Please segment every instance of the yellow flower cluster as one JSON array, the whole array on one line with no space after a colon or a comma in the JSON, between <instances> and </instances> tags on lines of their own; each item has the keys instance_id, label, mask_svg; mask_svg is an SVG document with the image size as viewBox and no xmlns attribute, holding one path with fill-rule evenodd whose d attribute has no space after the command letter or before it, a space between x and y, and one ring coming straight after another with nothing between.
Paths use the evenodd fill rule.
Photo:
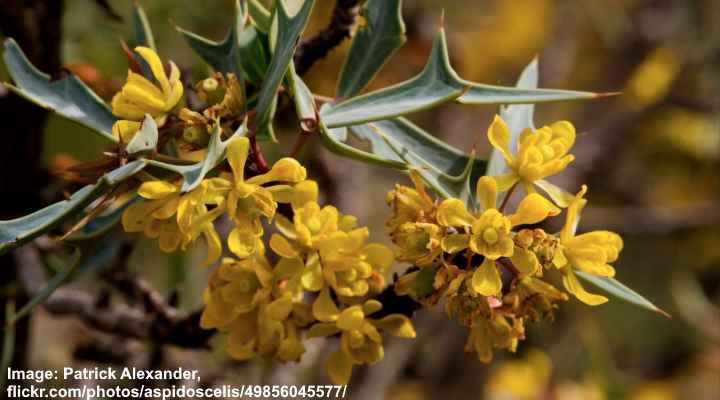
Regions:
<instances>
[{"instance_id":1,"label":"yellow flower cluster","mask_svg":"<svg viewBox=\"0 0 720 400\"><path fill-rule=\"evenodd\" d=\"M569 296L544 280L546 272L559 271L565 290L586 304L595 305L608 301L605 297L589 293L581 285L574 271L611 278L615 271L609 264L616 261L623 245L622 239L613 232L597 231L576 235L575 231L581 210L585 205L586 185L574 197L544 179L563 170L574 159L569 153L575 139L575 129L568 121L561 121L534 131L525 130L518 139L516 155L511 153L508 126L497 116L488 130L489 141L504 156L509 172L499 176L483 176L477 181L475 197L479 203L478 211L454 197L438 202L428 194L418 175L411 173L415 188L397 185L388 195L388 202L393 212L388 221L392 240L398 247L399 259L415 265L408 273L396 281L395 288L399 295L408 295L424 305L433 305L442 296L446 297L445 309L448 315L471 329L465 350L476 352L480 361L489 362L492 358L492 348L499 348L514 351L519 340L524 338L524 323L551 315L558 302L566 300ZM537 224L560 213L566 207L565 225L558 234L550 234L541 229L524 229L520 227ZM513 214L505 211L509 197L518 184L525 191ZM540 187L550 198L545 198L536 191L535 186ZM499 196L504 193L505 200L498 206Z\"/></svg>"}]
</instances>

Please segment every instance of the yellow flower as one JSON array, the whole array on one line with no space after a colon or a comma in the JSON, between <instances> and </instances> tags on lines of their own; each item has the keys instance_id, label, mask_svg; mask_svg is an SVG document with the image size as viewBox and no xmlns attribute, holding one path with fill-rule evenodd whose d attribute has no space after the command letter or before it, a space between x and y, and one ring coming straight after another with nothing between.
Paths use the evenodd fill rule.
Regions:
<instances>
[{"instance_id":1,"label":"yellow flower","mask_svg":"<svg viewBox=\"0 0 720 400\"><path fill-rule=\"evenodd\" d=\"M208 246L208 255L204 265L208 265L220 257L222 249L220 238L212 222L224 212L224 193L228 190L223 180L216 178L203 180L197 188L185 194L180 193L180 183L172 183L160 180L144 182L138 189L137 194L145 200L134 204L128 207L123 214L122 219L123 228L127 232L144 232L149 238L159 238L159 248L166 252L174 252L180 245L184 249L202 234ZM208 205L215 206L212 210L208 210Z\"/></svg>"},{"instance_id":2,"label":"yellow flower","mask_svg":"<svg viewBox=\"0 0 720 400\"><path fill-rule=\"evenodd\" d=\"M398 227L391 233L391 237L394 243L400 247L398 256L398 260L410 262L418 266L424 266L432 264L442 253L441 242L444 235L444 229L436 224L423 222L406 222Z\"/></svg>"},{"instance_id":3,"label":"yellow flower","mask_svg":"<svg viewBox=\"0 0 720 400\"><path fill-rule=\"evenodd\" d=\"M424 182L417 172L411 170L410 177L416 188L412 188L401 185L396 185L393 191L388 192L387 201L392 210L392 214L387 222L387 226L392 230L407 222L434 222L435 210L435 202L431 196L427 193Z\"/></svg>"},{"instance_id":4,"label":"yellow flower","mask_svg":"<svg viewBox=\"0 0 720 400\"><path fill-rule=\"evenodd\" d=\"M574 159L574 155L568 154L574 143L576 134L574 126L569 121L560 121L533 131L529 129L524 130L518 138L517 153L513 155L510 149L510 134L508 126L500 117L496 115L487 133L490 142L494 148L500 151L511 172L496 177L500 191L506 191L519 182L523 187L526 193L536 193L534 185L540 187L557 204L562 207L566 207L571 196L562 189L544 179L565 169Z\"/></svg>"},{"instance_id":5,"label":"yellow flower","mask_svg":"<svg viewBox=\"0 0 720 400\"><path fill-rule=\"evenodd\" d=\"M284 158L277 161L269 172L245 180L244 171L249 149L249 140L245 136L233 140L227 147L227 158L233 173L233 181L228 183L231 187L227 199L227 206L228 212L235 226L228 238L228 244L231 251L240 258L245 258L251 255L257 247L263 230L260 218L264 217L269 220L274 217L278 202L287 197L287 192L292 191L291 187L285 184L266 185L271 182L297 183L306 179L306 170L294 158Z\"/></svg>"},{"instance_id":6,"label":"yellow flower","mask_svg":"<svg viewBox=\"0 0 720 400\"><path fill-rule=\"evenodd\" d=\"M401 314L392 314L379 319L370 319L368 316L382 309L382 304L375 300L368 300L362 305L357 305L346 308L341 312L335 307L332 311L332 322L321 322L312 326L308 332L308 338L336 335L340 334L340 348L329 356L327 367L328 375L334 384L345 384L349 382L353 366L361 364L372 364L381 360L384 356L381 331L397 337L408 338L414 338L416 333L411 321L405 316Z\"/></svg>"},{"instance_id":7,"label":"yellow flower","mask_svg":"<svg viewBox=\"0 0 720 400\"><path fill-rule=\"evenodd\" d=\"M297 309L294 304L286 306L285 297L272 301L266 301L248 313L238 315L230 324L220 330L229 332L227 343L227 351L230 356L238 360L247 360L258 354L284 361L298 361L305 350L295 318L291 318L296 313Z\"/></svg>"},{"instance_id":8,"label":"yellow flower","mask_svg":"<svg viewBox=\"0 0 720 400\"><path fill-rule=\"evenodd\" d=\"M349 232L337 231L330 235L319 244L319 252L324 280L340 296L354 297L366 295L371 287L372 279L382 279L382 274L394 263L394 255L390 249L383 245L375 243L366 244L369 234L368 228L359 228Z\"/></svg>"},{"instance_id":9,"label":"yellow flower","mask_svg":"<svg viewBox=\"0 0 720 400\"><path fill-rule=\"evenodd\" d=\"M159 126L163 125L168 114L180 100L183 94L183 86L180 80L180 73L178 68L171 60L169 78L166 74L162 63L159 57L152 49L144 47L136 47L135 51L143 58L149 67L159 87L141 75L128 71L127 81L120 91L112 98L112 108L113 114L122 119L130 121L142 121L146 113L150 115L155 119ZM127 127L127 121L123 122Z\"/></svg>"},{"instance_id":10,"label":"yellow flower","mask_svg":"<svg viewBox=\"0 0 720 400\"><path fill-rule=\"evenodd\" d=\"M590 305L597 305L607 302L607 297L591 294L585 291L573 271L575 269L594 275L606 277L613 277L615 273L614 269L609 263L616 261L623 246L622 238L614 232L606 231L594 231L575 236L575 230L579 219L579 215L587 202L583 197L587 190L587 186L583 185L568 207L566 222L560 233L560 242L552 263L563 271L563 282L567 290L583 302Z\"/></svg>"},{"instance_id":11,"label":"yellow flower","mask_svg":"<svg viewBox=\"0 0 720 400\"><path fill-rule=\"evenodd\" d=\"M465 352L475 352L480 362L487 363L491 362L493 357L493 348L504 349L515 352L519 340L524 338L524 324L523 320L504 316L499 313L494 313L489 317L480 315L475 318L471 327L469 336L465 346Z\"/></svg>"},{"instance_id":12,"label":"yellow flower","mask_svg":"<svg viewBox=\"0 0 720 400\"><path fill-rule=\"evenodd\" d=\"M469 247L472 252L486 257L483 264L475 270L472 287L479 293L485 296L495 295L501 291L501 280L494 261L502 257L511 257L517 269L526 274L531 274L540 266L533 254L520 248L516 253L511 231L514 226L537 223L549 216L557 215L560 211L553 204L536 193L529 194L519 203L516 213L506 217L496 207L498 187L495 178L484 176L477 181L476 194L481 206L480 214L474 215L467 210L464 203L458 199L446 199L438 207L437 215L438 221L443 226L462 229L467 233L456 233L447 235L442 241L442 247L446 252L456 253Z\"/></svg>"},{"instance_id":13,"label":"yellow flower","mask_svg":"<svg viewBox=\"0 0 720 400\"><path fill-rule=\"evenodd\" d=\"M491 400L509 399L520 400L534 400L540 398L545 394L551 377L552 365L550 358L540 350L531 349L522 359L507 361L501 365L488 377L485 390L487 398Z\"/></svg>"},{"instance_id":14,"label":"yellow flower","mask_svg":"<svg viewBox=\"0 0 720 400\"><path fill-rule=\"evenodd\" d=\"M255 309L270 296L273 275L271 268L264 256L257 253L255 257L239 261L231 258L224 258L221 264L212 274L209 284L204 293L205 305L201 319L201 325L204 329L219 328L224 328L228 326L241 314L246 314Z\"/></svg>"}]
</instances>

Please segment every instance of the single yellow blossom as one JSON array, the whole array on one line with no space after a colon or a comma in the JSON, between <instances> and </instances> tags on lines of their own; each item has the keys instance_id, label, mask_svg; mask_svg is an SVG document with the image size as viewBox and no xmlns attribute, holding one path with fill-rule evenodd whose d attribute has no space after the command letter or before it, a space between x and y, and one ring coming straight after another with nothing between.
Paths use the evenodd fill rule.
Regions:
<instances>
[{"instance_id":1,"label":"single yellow blossom","mask_svg":"<svg viewBox=\"0 0 720 400\"><path fill-rule=\"evenodd\" d=\"M361 364L372 364L381 360L384 356L381 331L397 337L408 338L414 338L416 333L411 321L403 314L391 314L379 319L372 319L367 316L382 310L382 304L375 300L368 300L364 304L351 306L340 311L335 307L332 316L332 322L321 322L312 326L308 332L308 338L336 335L340 334L340 348L329 356L327 367L328 375L334 384L347 384L350 379L353 366Z\"/></svg>"},{"instance_id":2,"label":"single yellow blossom","mask_svg":"<svg viewBox=\"0 0 720 400\"><path fill-rule=\"evenodd\" d=\"M575 141L576 134L574 126L569 121L559 121L534 131L527 129L520 134L517 145L517 153L513 155L510 149L510 134L508 126L497 114L487 132L489 141L496 150L500 151L511 172L496 177L500 191L506 191L519 182L528 194L536 192L534 185L540 187L557 204L562 207L566 207L571 196L562 189L544 179L565 169L574 159L574 155L568 154Z\"/></svg>"},{"instance_id":3,"label":"single yellow blossom","mask_svg":"<svg viewBox=\"0 0 720 400\"><path fill-rule=\"evenodd\" d=\"M410 222L433 222L435 215L436 205L434 200L427 192L424 182L417 172L411 171L409 175L415 187L413 188L401 185L396 185L394 190L388 192L387 201L392 210L392 214L387 222L387 226L393 231L402 224Z\"/></svg>"},{"instance_id":4,"label":"single yellow blossom","mask_svg":"<svg viewBox=\"0 0 720 400\"><path fill-rule=\"evenodd\" d=\"M274 164L269 172L246 179L244 177L244 170L248 155L249 147L249 140L245 136L233 140L227 147L227 156L232 172L232 182L228 182L231 187L227 199L227 207L229 215L235 225L228 238L229 249L237 256L243 258L250 256L258 246L263 230L260 218L264 217L269 220L274 217L278 200L282 200L291 189L286 183L297 183L306 179L306 170L294 158L284 158L279 160ZM270 182L281 182L286 184L278 184L267 186Z\"/></svg>"},{"instance_id":5,"label":"single yellow blossom","mask_svg":"<svg viewBox=\"0 0 720 400\"><path fill-rule=\"evenodd\" d=\"M393 241L400 249L397 258L401 261L406 261L418 266L424 266L433 264L438 258L442 252L441 242L444 236L444 229L437 224L424 222L406 222L398 227L390 234Z\"/></svg>"},{"instance_id":6,"label":"single yellow blossom","mask_svg":"<svg viewBox=\"0 0 720 400\"><path fill-rule=\"evenodd\" d=\"M477 216L470 213L463 202L454 198L445 200L438 206L437 217L440 224L447 227L464 229L465 233L455 233L447 235L442 241L442 247L446 252L456 253L469 247L472 252L486 257L484 263L474 271L473 288L479 293L486 296L495 295L501 291L501 279L494 261L502 257L510 257L518 269L526 274L530 274L540 266L537 260L531 253L523 249L516 249L510 230L515 226L542 222L546 217L559 214L559 209L537 193L528 194L519 204L515 214L506 216L496 208L498 187L495 178L484 176L477 181L476 194L481 206L480 212Z\"/></svg>"},{"instance_id":7,"label":"single yellow blossom","mask_svg":"<svg viewBox=\"0 0 720 400\"><path fill-rule=\"evenodd\" d=\"M144 232L149 238L159 238L160 249L166 252L174 252L180 245L184 249L202 234L208 246L208 256L204 265L208 265L220 257L222 249L220 238L212 223L224 210L224 194L227 190L222 179L213 178L203 180L197 188L185 194L181 193L179 182L173 183L160 180L144 182L138 189L138 195L145 200L131 205L123 212L122 223L125 232ZM208 206L215 207L210 210Z\"/></svg>"},{"instance_id":8,"label":"single yellow blossom","mask_svg":"<svg viewBox=\"0 0 720 400\"><path fill-rule=\"evenodd\" d=\"M168 114L180 100L183 94L183 88L178 67L171 60L170 65L170 76L166 75L163 65L158 55L152 49L140 46L134 49L147 64L159 86L159 87L141 75L128 70L127 81L119 93L114 96L111 103L113 114L124 120L141 122L146 114L150 114L155 119L159 126L163 125Z\"/></svg>"},{"instance_id":9,"label":"single yellow blossom","mask_svg":"<svg viewBox=\"0 0 720 400\"><path fill-rule=\"evenodd\" d=\"M205 329L228 327L240 314L245 314L256 309L263 302L268 299L271 293L273 277L271 268L264 256L256 253L255 257L237 261L231 258L224 258L220 266L215 270L210 278L209 284L204 293L205 305L201 319L201 327Z\"/></svg>"},{"instance_id":10,"label":"single yellow blossom","mask_svg":"<svg viewBox=\"0 0 720 400\"><path fill-rule=\"evenodd\" d=\"M553 262L563 273L563 282L567 290L583 302L590 305L597 305L607 302L607 297L591 294L585 291L572 269L577 269L589 274L605 277L613 277L615 273L614 269L609 263L616 261L623 246L622 238L618 234L608 231L596 231L575 235L580 213L587 202L583 197L587 190L587 186L583 185L568 207L566 221L560 233L560 241Z\"/></svg>"}]
</instances>

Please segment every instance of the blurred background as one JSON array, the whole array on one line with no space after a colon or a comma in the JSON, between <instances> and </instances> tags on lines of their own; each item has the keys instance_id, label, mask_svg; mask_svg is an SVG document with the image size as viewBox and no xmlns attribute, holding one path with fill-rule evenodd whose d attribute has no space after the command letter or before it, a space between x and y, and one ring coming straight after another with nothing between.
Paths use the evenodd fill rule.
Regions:
<instances>
[{"instance_id":1,"label":"blurred background","mask_svg":"<svg viewBox=\"0 0 720 400\"><path fill-rule=\"evenodd\" d=\"M486 366L462 351L467 332L445 317L441 305L416 317L417 341L388 340L384 362L354 371L350 398L410 400L433 399L716 399L720 398L720 83L720 2L713 0L479 0L464 2L445 0L406 0L403 11L409 39L370 86L374 89L407 79L422 70L443 11L452 63L461 76L477 82L512 85L526 64L538 55L541 87L624 93L592 101L546 104L535 107L536 127L561 119L572 120L579 133L574 152L577 160L554 181L574 193L583 182L589 184L589 201L579 230L610 229L622 234L626 245L616 266L617 278L672 314L672 320L616 300L592 309L573 300L563 304L554 321L531 325L516 355L498 352L492 364ZM125 80L127 64L118 39L130 37L130 1L65 0L59 49L63 66L76 73L108 101ZM384 240L385 194L397 182L408 183L400 173L336 157L313 140L304 149L300 160L308 165L310 178L321 180L325 198L370 227L376 240ZM238 364L226 358L219 344L209 351L163 348L161 365L201 369L204 385L255 383L325 383L324 360L336 342L313 339L300 365L282 365L262 360ZM140 343L105 337L72 318L54 317L39 309L33 317L27 361L31 368L60 368L68 364L97 366L96 351L77 351L92 342L113 343L125 349L120 361L143 367L158 352ZM152 0L143 2L162 56L173 59L189 77L202 77L208 70L175 31L174 24L220 41L231 18L234 1ZM181 307L190 310L199 307L207 272L197 267L202 251L165 255L152 243L141 239L131 257L131 268L168 294L176 293ZM496 109L491 106L465 106L453 104L411 117L417 124L461 149L488 155L485 131ZM78 126L51 115L46 123L42 161L49 170L98 157L104 143ZM312 67L305 79L315 93L332 97L336 80L348 43L344 43ZM291 106L279 115L280 146L264 145L271 158L288 153L299 131ZM327 26L335 1L317 0L307 35ZM89 276L72 284L90 291L101 291ZM101 4L107 4L118 14L115 18Z\"/></svg>"}]
</instances>

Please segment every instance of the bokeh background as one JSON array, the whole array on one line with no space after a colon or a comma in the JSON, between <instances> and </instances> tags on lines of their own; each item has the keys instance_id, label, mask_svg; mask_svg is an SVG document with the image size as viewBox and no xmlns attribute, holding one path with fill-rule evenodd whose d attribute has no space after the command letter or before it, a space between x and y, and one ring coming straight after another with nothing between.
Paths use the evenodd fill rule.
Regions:
<instances>
[{"instance_id":1,"label":"bokeh background","mask_svg":"<svg viewBox=\"0 0 720 400\"><path fill-rule=\"evenodd\" d=\"M673 315L668 319L617 300L593 309L571 300L557 311L555 321L531 325L516 355L497 352L492 364L484 365L462 351L467 332L445 318L441 305L416 317L417 341L389 340L384 361L367 369L356 369L350 387L351 398L411 400L434 399L719 399L720 395L720 29L720 2L713 0L474 0L406 0L403 11L409 40L373 82L372 89L401 81L421 71L443 12L453 65L462 77L480 82L513 85L526 63L539 56L541 86L624 94L591 101L537 105L535 119L537 127L562 118L573 122L579 133L574 153L578 159L555 182L573 191L583 183L590 185L589 200L580 230L609 229L622 234L626 245L616 266L618 278ZM107 2L125 21L114 20L96 1L66 0L62 24L61 55L63 65L79 75L108 100L124 81L127 65L118 40L130 37L130 1L111 0ZM314 140L302 152L301 161L309 165L310 175L324 183L325 197L370 226L377 241L385 237L385 192L407 178L393 171L338 158ZM204 384L240 383L325 383L324 360L336 343L314 339L300 365L283 365L261 360L249 363L232 363L218 347L210 352L162 348L162 365L200 368ZM232 14L233 1L152 0L144 2L162 56L173 59L190 76L200 77L208 71L174 30L174 24L219 40L224 36ZM53 317L40 310L34 314L27 362L34 368L60 368L68 364L94 366L99 362L78 349L93 340L115 343L71 318ZM166 255L141 238L130 262L134 270L168 294L177 292L181 308L198 308L207 273L197 266L201 251ZM488 154L485 131L496 109L491 106L446 105L411 117L416 123L459 148ZM104 144L79 126L51 116L45 130L43 161L49 169L96 158ZM346 42L314 65L305 78L315 93L330 96L347 46ZM299 130L290 107L279 115L280 146L263 146L272 158L288 152ZM124 343L126 364L142 366L158 352L139 343ZM335 1L318 0L307 35L327 25ZM90 291L100 291L90 274L72 284Z\"/></svg>"}]
</instances>

